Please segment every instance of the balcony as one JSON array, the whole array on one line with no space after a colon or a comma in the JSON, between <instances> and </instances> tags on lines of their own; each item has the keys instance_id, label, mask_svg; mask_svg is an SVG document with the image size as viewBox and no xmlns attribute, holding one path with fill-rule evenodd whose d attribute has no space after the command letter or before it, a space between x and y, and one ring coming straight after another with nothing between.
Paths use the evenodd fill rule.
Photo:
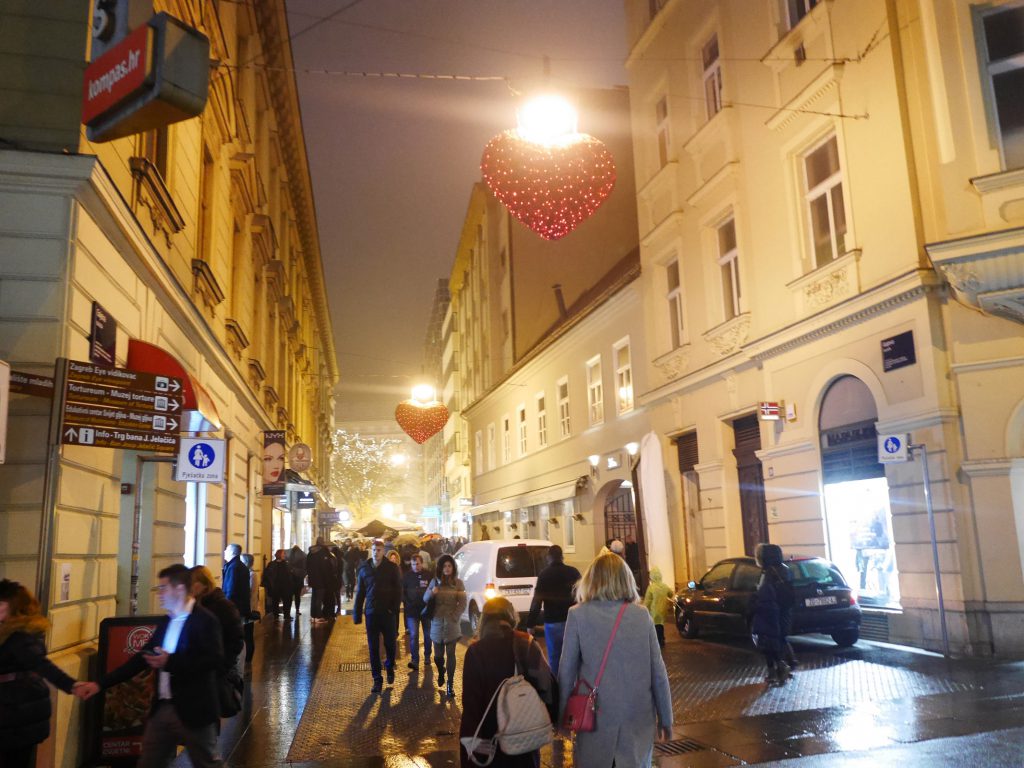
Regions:
<instances>
[{"instance_id":1,"label":"balcony","mask_svg":"<svg viewBox=\"0 0 1024 768\"><path fill-rule=\"evenodd\" d=\"M1024 226L926 245L926 250L935 268L950 285L960 299L988 314L1024 324Z\"/></svg>"}]
</instances>

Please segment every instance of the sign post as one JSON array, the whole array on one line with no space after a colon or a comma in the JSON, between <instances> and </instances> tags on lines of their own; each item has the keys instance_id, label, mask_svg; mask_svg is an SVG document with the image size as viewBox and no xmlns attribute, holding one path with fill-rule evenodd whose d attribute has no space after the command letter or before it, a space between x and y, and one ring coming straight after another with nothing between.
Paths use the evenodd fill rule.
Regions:
<instances>
[{"instance_id":1,"label":"sign post","mask_svg":"<svg viewBox=\"0 0 1024 768\"><path fill-rule=\"evenodd\" d=\"M939 557L937 542L936 526L930 488L930 477L927 448L925 444L920 443L907 446L915 454L920 452L922 464L923 482L924 495L929 523L933 558L933 565L942 636L944 657L950 656L948 635Z\"/></svg>"}]
</instances>

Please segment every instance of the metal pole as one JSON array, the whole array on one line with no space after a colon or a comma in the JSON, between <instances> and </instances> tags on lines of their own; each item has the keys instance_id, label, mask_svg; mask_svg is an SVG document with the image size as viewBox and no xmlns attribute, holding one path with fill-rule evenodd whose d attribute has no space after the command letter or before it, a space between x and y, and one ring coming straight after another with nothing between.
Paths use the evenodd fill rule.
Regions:
<instances>
[{"instance_id":1,"label":"metal pole","mask_svg":"<svg viewBox=\"0 0 1024 768\"><path fill-rule=\"evenodd\" d=\"M61 431L65 396L67 372L67 358L58 358L55 362L53 395L47 439L46 463L44 473L44 484L40 522L39 549L36 578L36 595L43 615L47 615L50 604L51 577L54 540L54 522L60 476L61 442Z\"/></svg>"},{"instance_id":2,"label":"metal pole","mask_svg":"<svg viewBox=\"0 0 1024 768\"><path fill-rule=\"evenodd\" d=\"M142 511L142 499L145 461L145 457L137 456L135 486L135 493L132 520L131 559L129 601L129 616L135 616L138 612L138 604L140 569L140 558Z\"/></svg>"},{"instance_id":3,"label":"metal pole","mask_svg":"<svg viewBox=\"0 0 1024 768\"><path fill-rule=\"evenodd\" d=\"M914 451L920 451L922 456L923 470L924 495L929 522L935 581L942 636L944 656L949 657L950 653L941 574L939 555L938 551L935 519L930 490L930 477L927 448L925 444L913 444L908 447Z\"/></svg>"}]
</instances>

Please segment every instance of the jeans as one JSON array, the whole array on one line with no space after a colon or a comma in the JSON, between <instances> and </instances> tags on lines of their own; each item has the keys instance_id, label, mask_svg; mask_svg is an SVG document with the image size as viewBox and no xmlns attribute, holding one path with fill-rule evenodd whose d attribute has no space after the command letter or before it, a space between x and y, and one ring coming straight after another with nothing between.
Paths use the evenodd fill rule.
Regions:
<instances>
[{"instance_id":1,"label":"jeans","mask_svg":"<svg viewBox=\"0 0 1024 768\"><path fill-rule=\"evenodd\" d=\"M181 722L170 701L159 703L146 722L142 745L142 754L137 764L139 768L163 768L170 765L176 756L176 748L179 743L184 745L192 765L198 768L211 768L224 765L218 751L218 736L219 722L214 722L202 727L190 727Z\"/></svg>"},{"instance_id":2,"label":"jeans","mask_svg":"<svg viewBox=\"0 0 1024 768\"><path fill-rule=\"evenodd\" d=\"M557 678L560 657L563 643L565 627L565 622L559 623L544 623L544 631L549 665L551 669L553 677Z\"/></svg>"},{"instance_id":3,"label":"jeans","mask_svg":"<svg viewBox=\"0 0 1024 768\"><path fill-rule=\"evenodd\" d=\"M405 620L406 630L409 636L409 643L412 663L419 664L419 655L418 638L421 627L423 631L424 658L429 661L432 651L432 644L430 636L430 620L417 616L414 617L406 615Z\"/></svg>"},{"instance_id":4,"label":"jeans","mask_svg":"<svg viewBox=\"0 0 1024 768\"><path fill-rule=\"evenodd\" d=\"M378 681L382 679L382 671L380 655L380 646L382 637L386 657L384 667L389 670L393 670L395 666L397 629L394 615L386 614L369 614L364 617L366 629L372 675L374 679Z\"/></svg>"},{"instance_id":5,"label":"jeans","mask_svg":"<svg viewBox=\"0 0 1024 768\"><path fill-rule=\"evenodd\" d=\"M665 646L664 624L655 624L656 634L659 646L663 650Z\"/></svg>"},{"instance_id":6,"label":"jeans","mask_svg":"<svg viewBox=\"0 0 1024 768\"><path fill-rule=\"evenodd\" d=\"M457 640L449 642L439 643L433 643L434 661L439 673L439 677L444 676L447 671L447 683L450 688L454 682L456 663L456 652Z\"/></svg>"}]
</instances>

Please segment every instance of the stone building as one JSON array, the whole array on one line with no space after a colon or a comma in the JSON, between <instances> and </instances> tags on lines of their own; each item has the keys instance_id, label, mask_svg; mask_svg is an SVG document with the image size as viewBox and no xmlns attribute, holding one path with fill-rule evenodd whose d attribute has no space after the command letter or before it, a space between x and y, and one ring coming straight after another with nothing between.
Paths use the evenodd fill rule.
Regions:
<instances>
[{"instance_id":1,"label":"stone building","mask_svg":"<svg viewBox=\"0 0 1024 768\"><path fill-rule=\"evenodd\" d=\"M284 0L248 4L171 0L156 5L211 39L210 98L201 117L103 144L88 143L81 125L81 74L89 53L90 3L15 3L0 32L0 312L0 358L25 373L53 376L55 359L90 360L90 322L95 302L118 324L111 365L179 376L188 391L180 426L182 433L227 440L224 483L177 482L171 455L84 445L46 446L50 399L22 394L12 396L7 461L0 468L0 574L36 589L53 625L48 640L52 660L76 678L86 679L103 618L157 612L156 573L170 563L205 564L219 577L224 546L235 542L254 555L258 569L270 553L273 521L292 514L291 541L308 539L301 512L262 494L264 430L283 430L288 444L308 443L314 462L302 475L287 469L285 490L313 489L315 507L324 507L337 368L289 41ZM61 695L51 738L40 754L39 765L80 765L82 708Z\"/></svg>"},{"instance_id":2,"label":"stone building","mask_svg":"<svg viewBox=\"0 0 1024 768\"><path fill-rule=\"evenodd\" d=\"M677 444L680 470L672 473L673 537L686 545L686 563L677 561L677 579L697 578L720 557L750 553L759 540L778 542L788 554L828 555L857 587L866 618L862 635L935 649L943 643L921 462L880 464L876 435L908 436L928 449L939 568L950 644L955 653L1019 653L1024 647L1024 509L1018 476L1024 455L1024 367L1021 140L1019 101L1024 9L1016 2L881 0L724 0L714 3L637 0L627 3L637 196L651 387L638 395L666 447Z\"/></svg>"}]
</instances>

